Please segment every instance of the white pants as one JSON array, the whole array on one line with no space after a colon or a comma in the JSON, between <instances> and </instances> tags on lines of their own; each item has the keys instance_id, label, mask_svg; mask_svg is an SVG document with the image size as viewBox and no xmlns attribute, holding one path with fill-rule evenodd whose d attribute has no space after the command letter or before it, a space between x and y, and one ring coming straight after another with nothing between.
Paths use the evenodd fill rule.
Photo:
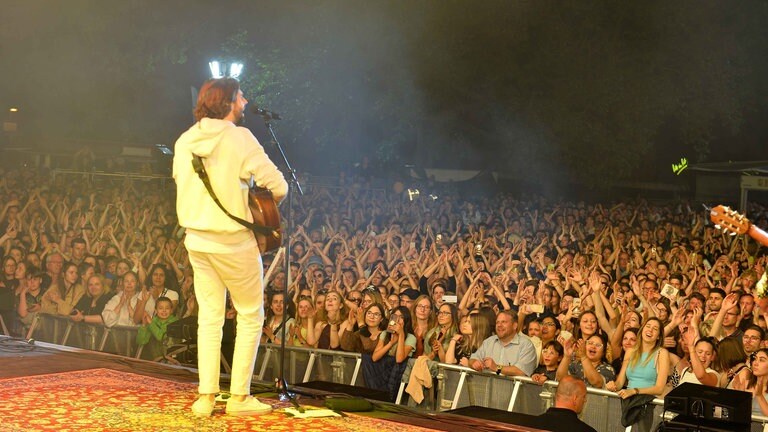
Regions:
<instances>
[{"instance_id":1,"label":"white pants","mask_svg":"<svg viewBox=\"0 0 768 432\"><path fill-rule=\"evenodd\" d=\"M199 394L210 394L219 392L220 359L221 355L222 329L225 319L226 299L225 290L229 290L232 301L237 313L236 337L232 367L230 393L237 395L250 395L250 387L264 319L262 262L258 247L243 252L218 254L189 250L189 258L194 270L194 290L199 307L198 320L198 350Z\"/></svg>"}]
</instances>

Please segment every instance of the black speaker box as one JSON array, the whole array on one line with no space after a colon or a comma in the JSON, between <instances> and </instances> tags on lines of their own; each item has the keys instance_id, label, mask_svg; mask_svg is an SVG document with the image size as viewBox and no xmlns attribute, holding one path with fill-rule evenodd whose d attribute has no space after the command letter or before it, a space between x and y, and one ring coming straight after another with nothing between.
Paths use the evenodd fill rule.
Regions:
<instances>
[{"instance_id":1,"label":"black speaker box","mask_svg":"<svg viewBox=\"0 0 768 432\"><path fill-rule=\"evenodd\" d=\"M690 417L687 417L680 421L673 420L663 423L658 430L660 432L750 432L750 426L738 426L718 424L712 424L716 422L706 420L698 421Z\"/></svg>"},{"instance_id":2,"label":"black speaker box","mask_svg":"<svg viewBox=\"0 0 768 432\"><path fill-rule=\"evenodd\" d=\"M196 341L197 337L197 316L190 316L167 325L166 333L168 337L179 339L192 342Z\"/></svg>"},{"instance_id":3,"label":"black speaker box","mask_svg":"<svg viewBox=\"0 0 768 432\"><path fill-rule=\"evenodd\" d=\"M684 383L672 390L664 399L664 411L680 414L670 423L678 423L682 426L700 424L703 420L711 429L706 430L717 430L722 427L726 430L740 430L745 426L748 431L751 423L751 410L752 398L751 393L689 383Z\"/></svg>"}]
</instances>

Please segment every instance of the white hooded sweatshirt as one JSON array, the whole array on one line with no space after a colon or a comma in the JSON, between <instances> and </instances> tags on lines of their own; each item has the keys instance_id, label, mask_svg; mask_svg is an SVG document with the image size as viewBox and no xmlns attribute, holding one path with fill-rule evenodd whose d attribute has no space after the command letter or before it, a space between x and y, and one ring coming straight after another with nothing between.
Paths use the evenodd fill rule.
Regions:
<instances>
[{"instance_id":1,"label":"white hooded sweatshirt","mask_svg":"<svg viewBox=\"0 0 768 432\"><path fill-rule=\"evenodd\" d=\"M204 118L180 136L175 145L175 153L173 161L173 176L177 185L177 197L176 208L180 226L187 228L185 246L191 250L210 253L235 253L253 246L256 242L252 232L225 214L212 199L192 165L193 154L202 157L213 189L223 206L232 214L248 221L253 221L248 205L248 189L251 179L259 186L270 190L278 203L287 195L288 187L284 177L268 157L259 142L247 128L237 126L227 120Z\"/></svg>"}]
</instances>

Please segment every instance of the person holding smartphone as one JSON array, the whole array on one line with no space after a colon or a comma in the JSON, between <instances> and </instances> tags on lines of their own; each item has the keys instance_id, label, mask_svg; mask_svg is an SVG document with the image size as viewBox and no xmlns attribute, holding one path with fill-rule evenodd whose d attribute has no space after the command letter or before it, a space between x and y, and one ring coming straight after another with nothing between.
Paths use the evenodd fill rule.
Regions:
<instances>
[{"instance_id":1,"label":"person holding smartphone","mask_svg":"<svg viewBox=\"0 0 768 432\"><path fill-rule=\"evenodd\" d=\"M413 333L412 319L409 309L403 306L398 306L391 311L389 321L385 331L380 333L376 347L372 354L363 354L363 373L366 384L370 388L387 391L390 397L390 401L395 402L400 382L408 361L416 347L416 337Z\"/></svg>"}]
</instances>

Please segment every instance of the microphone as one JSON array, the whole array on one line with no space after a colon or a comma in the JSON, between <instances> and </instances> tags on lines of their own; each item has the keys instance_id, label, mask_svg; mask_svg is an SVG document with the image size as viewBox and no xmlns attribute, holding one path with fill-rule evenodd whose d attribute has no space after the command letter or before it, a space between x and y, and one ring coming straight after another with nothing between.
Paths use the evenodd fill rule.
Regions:
<instances>
[{"instance_id":1,"label":"microphone","mask_svg":"<svg viewBox=\"0 0 768 432\"><path fill-rule=\"evenodd\" d=\"M266 120L281 120L280 114L264 109L262 109L255 105L253 105L250 109L252 113L256 114L262 117Z\"/></svg>"}]
</instances>

